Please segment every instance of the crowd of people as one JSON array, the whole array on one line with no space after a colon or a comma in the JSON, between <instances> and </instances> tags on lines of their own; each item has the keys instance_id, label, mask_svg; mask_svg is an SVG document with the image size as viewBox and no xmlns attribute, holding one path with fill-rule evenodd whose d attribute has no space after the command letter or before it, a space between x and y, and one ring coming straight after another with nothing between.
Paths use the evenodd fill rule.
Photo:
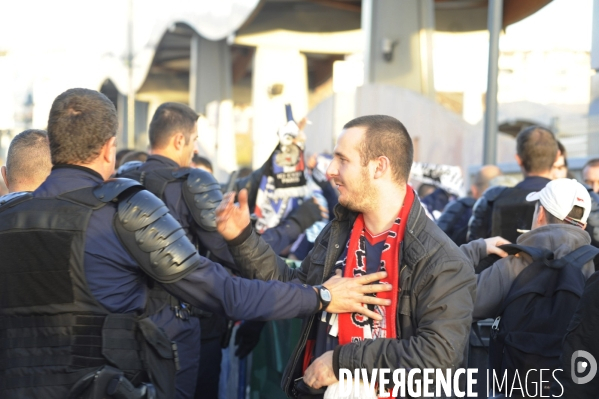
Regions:
<instances>
[{"instance_id":1,"label":"crowd of people","mask_svg":"<svg viewBox=\"0 0 599 399\"><path fill-rule=\"evenodd\" d=\"M414 187L411 177L414 149L407 128L395 118L382 115L361 116L345 124L332 154L316 154L306 159L300 124L291 117L278 133L279 143L261 168L233 173L228 182L219 183L212 175L213 165L195 152L198 114L185 104L166 103L158 107L149 125L149 152L116 149L117 117L114 105L102 94L88 89L71 89L59 95L52 105L46 130L26 130L13 138L1 173L10 193L0 197L1 304L0 309L0 398L218 398L222 348L229 345L233 323L241 321L235 340L241 359L254 349L266 320L302 318L300 338L283 373L282 391L291 398L325 398L339 381L340 370L455 369L482 366L468 361L473 327L479 320L492 318L488 368L509 378L542 369L556 371L556 378L547 382L533 372L537 386L526 380L519 390L500 388L497 395L520 397L555 395L572 398L596 398L599 392L599 375L580 385L571 358L580 350L599 357L597 315L598 310L596 260L599 242L599 159L589 160L582 171L583 183L569 175L565 148L548 129L532 125L517 134L515 153L524 178L518 183L490 164L482 167L472 179L467 197L458 197L441 185ZM292 269L284 259L295 259L301 266Z\"/></svg>"}]
</instances>

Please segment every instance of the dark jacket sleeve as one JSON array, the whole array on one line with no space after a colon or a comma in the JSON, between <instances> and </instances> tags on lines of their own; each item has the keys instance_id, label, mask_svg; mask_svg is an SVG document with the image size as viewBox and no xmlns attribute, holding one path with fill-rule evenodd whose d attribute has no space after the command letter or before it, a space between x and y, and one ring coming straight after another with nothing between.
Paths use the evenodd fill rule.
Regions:
<instances>
[{"instance_id":1,"label":"dark jacket sleeve","mask_svg":"<svg viewBox=\"0 0 599 399\"><path fill-rule=\"evenodd\" d=\"M563 343L562 364L563 371L555 373L561 385L553 384L552 393L556 398L564 391L562 398L571 399L592 399L599 398L599 370L596 370L596 374L589 382L582 384L575 383L572 379L572 358L576 351L586 351L594 358L596 367L599 359L599 307L599 273L594 273L586 282L585 288L577 309L571 321ZM593 363L579 354L579 361L586 361L588 365ZM582 378L589 373L580 375ZM578 361L574 361L575 368Z\"/></svg>"},{"instance_id":2,"label":"dark jacket sleeve","mask_svg":"<svg viewBox=\"0 0 599 399\"><path fill-rule=\"evenodd\" d=\"M338 367L352 370L359 368L373 369L388 368L392 370L399 368L409 369L414 368L457 368L462 360L472 318L473 301L475 294L475 281L473 269L466 259L461 257L449 256L442 261L438 260L429 266L419 265L428 269L420 282L415 282L413 301L416 300L415 313L410 316L416 320L415 335L407 339L385 339L367 340L340 346L335 349L334 356L338 356Z\"/></svg>"},{"instance_id":3,"label":"dark jacket sleeve","mask_svg":"<svg viewBox=\"0 0 599 399\"><path fill-rule=\"evenodd\" d=\"M177 298L196 307L225 315L229 318L235 320L249 319L268 320L285 319L297 317L304 317L315 313L319 306L319 302L316 292L311 286L275 281L266 282L255 280L249 280L231 276L222 266L202 257L202 262L196 270L184 278L172 284L164 284L164 288Z\"/></svg>"},{"instance_id":4,"label":"dark jacket sleeve","mask_svg":"<svg viewBox=\"0 0 599 399\"><path fill-rule=\"evenodd\" d=\"M465 210L463 205L458 199L448 204L444 210L442 214L437 221L437 225L449 236L451 237L454 227L457 222L464 211Z\"/></svg>"},{"instance_id":5,"label":"dark jacket sleeve","mask_svg":"<svg viewBox=\"0 0 599 399\"><path fill-rule=\"evenodd\" d=\"M491 222L492 204L483 196L477 200L473 208L473 212L468 225L467 241L469 242L481 238L487 238L490 236L491 228Z\"/></svg>"},{"instance_id":6,"label":"dark jacket sleeve","mask_svg":"<svg viewBox=\"0 0 599 399\"><path fill-rule=\"evenodd\" d=\"M272 280L277 280L285 282L296 280L305 284L310 255L305 259L299 269L291 269L256 232L252 230L248 238L238 245L230 245L229 249L236 263L237 269L243 277L250 279L257 279L265 281Z\"/></svg>"},{"instance_id":7,"label":"dark jacket sleeve","mask_svg":"<svg viewBox=\"0 0 599 399\"><path fill-rule=\"evenodd\" d=\"M294 220L283 220L278 226L268 229L262 234L262 238L272 249L274 253L279 254L296 240L303 231L299 225Z\"/></svg>"}]
</instances>

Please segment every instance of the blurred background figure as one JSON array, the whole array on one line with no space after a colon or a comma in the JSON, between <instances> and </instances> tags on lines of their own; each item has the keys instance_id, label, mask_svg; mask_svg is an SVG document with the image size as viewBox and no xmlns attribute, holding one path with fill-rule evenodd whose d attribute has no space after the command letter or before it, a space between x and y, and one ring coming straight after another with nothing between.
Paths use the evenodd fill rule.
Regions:
<instances>
[{"instance_id":1,"label":"blurred background figure","mask_svg":"<svg viewBox=\"0 0 599 399\"><path fill-rule=\"evenodd\" d=\"M496 165L484 165L476 174L470 187L471 196L462 197L448 204L437 222L438 226L459 246L467 242L466 238L468 229L468 222L472 214L472 209L475 203L489 187L492 180L503 173Z\"/></svg>"},{"instance_id":2,"label":"blurred background figure","mask_svg":"<svg viewBox=\"0 0 599 399\"><path fill-rule=\"evenodd\" d=\"M115 172L124 162L123 163L123 158L128 154L134 151L134 150L126 148L117 151L116 155L115 168Z\"/></svg>"},{"instance_id":3,"label":"blurred background figure","mask_svg":"<svg viewBox=\"0 0 599 399\"><path fill-rule=\"evenodd\" d=\"M149 156L147 152L143 151L132 151L127 153L123 156L123 157L121 161L121 166L129 162L137 161L142 163L146 161L148 157Z\"/></svg>"},{"instance_id":4,"label":"blurred background figure","mask_svg":"<svg viewBox=\"0 0 599 399\"><path fill-rule=\"evenodd\" d=\"M526 201L526 197L530 192L539 191L551 180L553 166L556 161L558 153L558 144L553 133L545 128L533 125L520 131L516 139L516 160L524 177L522 181L512 188L497 186L485 191L475 204L469 224L467 241L471 241L475 239L496 236L500 236L514 243L524 230L530 230L534 212L534 205Z\"/></svg>"},{"instance_id":5,"label":"blurred background figure","mask_svg":"<svg viewBox=\"0 0 599 399\"><path fill-rule=\"evenodd\" d=\"M52 166L48 137L45 130L29 129L20 133L13 138L8 150L6 166L2 166L1 171L3 179L10 193L21 192L31 192L38 188L44 181L51 172Z\"/></svg>"},{"instance_id":6,"label":"blurred background figure","mask_svg":"<svg viewBox=\"0 0 599 399\"><path fill-rule=\"evenodd\" d=\"M552 175L551 179L554 180L560 178L573 178L573 176L569 173L568 169L567 154L566 150L563 144L559 140L557 141L558 147L558 155L557 159L552 168Z\"/></svg>"},{"instance_id":7,"label":"blurred background figure","mask_svg":"<svg viewBox=\"0 0 599 399\"><path fill-rule=\"evenodd\" d=\"M582 174L583 182L591 188L595 193L599 193L599 158L595 158L588 161L584 166L582 170Z\"/></svg>"},{"instance_id":8,"label":"blurred background figure","mask_svg":"<svg viewBox=\"0 0 599 399\"><path fill-rule=\"evenodd\" d=\"M190 166L194 168L199 168L204 170L212 174L213 174L214 170L211 162L205 157L201 156L196 153L193 156Z\"/></svg>"}]
</instances>

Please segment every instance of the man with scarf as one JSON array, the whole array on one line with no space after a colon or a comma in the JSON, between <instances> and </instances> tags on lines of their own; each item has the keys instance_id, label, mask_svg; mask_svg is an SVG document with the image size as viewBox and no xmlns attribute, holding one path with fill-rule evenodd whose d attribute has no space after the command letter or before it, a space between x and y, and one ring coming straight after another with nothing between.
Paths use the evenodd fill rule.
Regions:
<instances>
[{"instance_id":1,"label":"man with scarf","mask_svg":"<svg viewBox=\"0 0 599 399\"><path fill-rule=\"evenodd\" d=\"M451 240L427 217L413 190L407 183L413 156L413 145L405 127L396 119L388 116L374 115L356 118L345 125L334 152L334 158L327 172L339 189L340 195L333 220L324 229L316 241L314 248L298 269L292 271L265 245L260 243L249 222L246 193L239 193L239 206L234 206L232 195L227 195L217 210L218 230L229 242L230 250L244 276L266 280L277 279L283 281L298 280L303 283L318 284L335 273L350 277L356 277L382 270L387 271L388 277L382 282L394 286L390 293L379 294L379 298L389 298L392 304L385 309L373 307L374 311L384 317L379 322L353 314L343 314L336 317L323 312L304 320L300 341L284 373L282 387L289 396L301 398L321 398L327 387L337 382L340 368L373 370L382 368L397 369L431 368L454 369L465 366L464 352L467 345L476 286L474 273L468 261Z\"/></svg>"}]
</instances>

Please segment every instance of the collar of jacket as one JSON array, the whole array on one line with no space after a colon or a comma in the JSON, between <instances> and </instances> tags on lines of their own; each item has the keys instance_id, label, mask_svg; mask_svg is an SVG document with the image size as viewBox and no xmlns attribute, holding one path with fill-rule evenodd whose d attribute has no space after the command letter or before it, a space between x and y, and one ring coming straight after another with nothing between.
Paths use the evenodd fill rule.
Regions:
<instances>
[{"instance_id":1,"label":"collar of jacket","mask_svg":"<svg viewBox=\"0 0 599 399\"><path fill-rule=\"evenodd\" d=\"M427 223L427 217L423 211L422 206L417 196L415 196L413 204L408 216L408 220L404 238L402 254L402 260L410 270L431 251L430 247L428 251L418 237L419 237L425 228ZM338 203L334 208L335 218L333 223L340 223L349 221L351 227L357 217L358 213L350 210Z\"/></svg>"},{"instance_id":2,"label":"collar of jacket","mask_svg":"<svg viewBox=\"0 0 599 399\"><path fill-rule=\"evenodd\" d=\"M170 167L180 168L179 164L172 159L161 155L155 154L151 155L150 155L146 161L146 163L151 163L156 162L167 166Z\"/></svg>"}]
</instances>

